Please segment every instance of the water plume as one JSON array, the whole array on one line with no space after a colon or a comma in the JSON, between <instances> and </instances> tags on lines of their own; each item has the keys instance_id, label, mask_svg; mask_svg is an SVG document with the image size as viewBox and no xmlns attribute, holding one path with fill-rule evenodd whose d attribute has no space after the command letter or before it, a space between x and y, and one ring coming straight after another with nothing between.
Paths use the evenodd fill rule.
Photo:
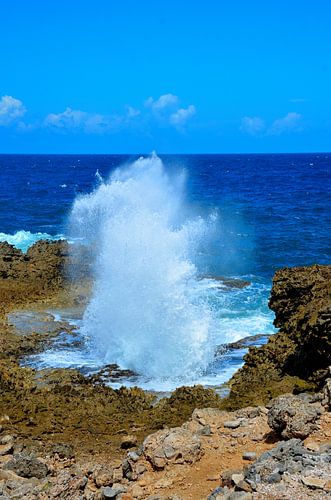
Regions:
<instances>
[{"instance_id":1,"label":"water plume","mask_svg":"<svg viewBox=\"0 0 331 500\"><path fill-rule=\"evenodd\" d=\"M192 378L205 370L213 357L211 334L213 327L213 313L205 295L200 293L200 284L196 262L200 244L207 236L213 217L206 219L198 217L192 219L185 217L185 173L181 172L171 177L162 162L156 155L146 158L142 158L113 172L107 182L99 178L100 183L93 193L78 197L73 206L70 221L75 235L92 248L94 276L93 292L83 318L83 332L93 343L106 363L115 363L150 378Z\"/></svg>"}]
</instances>

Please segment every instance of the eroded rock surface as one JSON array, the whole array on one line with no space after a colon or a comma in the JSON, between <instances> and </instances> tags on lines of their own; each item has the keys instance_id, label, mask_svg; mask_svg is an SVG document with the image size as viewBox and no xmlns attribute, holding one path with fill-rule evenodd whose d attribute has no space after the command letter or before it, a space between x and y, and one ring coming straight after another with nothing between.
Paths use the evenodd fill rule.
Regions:
<instances>
[{"instance_id":1,"label":"eroded rock surface","mask_svg":"<svg viewBox=\"0 0 331 500\"><path fill-rule=\"evenodd\" d=\"M276 397L271 403L268 415L268 423L270 427L286 439L296 438L305 439L313 430L317 429L317 421L324 411L323 407L319 401L316 401L316 397L305 394L296 396L289 394Z\"/></svg>"},{"instance_id":2,"label":"eroded rock surface","mask_svg":"<svg viewBox=\"0 0 331 500\"><path fill-rule=\"evenodd\" d=\"M165 467L167 463L192 463L199 459L201 451L201 443L199 437L185 428L179 427L177 428L161 430L147 437L143 444L143 452L146 457L156 469L161 469Z\"/></svg>"},{"instance_id":3,"label":"eroded rock surface","mask_svg":"<svg viewBox=\"0 0 331 500\"><path fill-rule=\"evenodd\" d=\"M276 313L275 325L280 328L279 332L271 337L266 345L258 348L250 348L249 352L245 357L245 365L236 373L231 382L231 390L229 406L234 408L248 404L262 404L276 396L288 392L320 389L328 375L328 368L331 362L331 266L314 265L309 267L303 267L285 268L275 273L269 306Z\"/></svg>"}]
</instances>

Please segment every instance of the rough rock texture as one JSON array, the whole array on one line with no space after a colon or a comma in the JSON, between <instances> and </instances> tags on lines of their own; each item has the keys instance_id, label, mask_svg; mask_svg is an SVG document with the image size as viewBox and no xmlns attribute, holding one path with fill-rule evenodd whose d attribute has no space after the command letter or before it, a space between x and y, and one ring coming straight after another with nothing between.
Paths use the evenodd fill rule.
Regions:
<instances>
[{"instance_id":1,"label":"rough rock texture","mask_svg":"<svg viewBox=\"0 0 331 500\"><path fill-rule=\"evenodd\" d=\"M236 373L231 382L231 392L228 406L233 408L251 404L262 404L274 397L286 392L301 392L305 390L320 389L328 374L328 368L331 363L331 266L314 265L309 267L303 267L285 268L275 273L269 306L275 313L275 325L281 330L275 335L271 336L267 344L258 348L250 348L249 352L245 357L245 365Z\"/></svg>"},{"instance_id":2,"label":"rough rock texture","mask_svg":"<svg viewBox=\"0 0 331 500\"><path fill-rule=\"evenodd\" d=\"M331 472L331 455L330 451L320 452L314 452L307 450L299 439L292 439L286 442L281 442L274 448L262 454L245 472L245 479L255 491L257 489L257 485L262 482L271 484L280 482L283 478L283 475L289 476L299 475L300 479L308 477L322 478L323 483L326 483Z\"/></svg>"},{"instance_id":3,"label":"rough rock texture","mask_svg":"<svg viewBox=\"0 0 331 500\"><path fill-rule=\"evenodd\" d=\"M268 425L285 439L297 438L304 439L314 430L318 428L316 422L324 410L323 406L312 396L304 394L296 396L289 394L276 397L271 403L268 415Z\"/></svg>"},{"instance_id":4,"label":"rough rock texture","mask_svg":"<svg viewBox=\"0 0 331 500\"><path fill-rule=\"evenodd\" d=\"M201 443L199 437L195 434L184 428L179 427L176 428L161 430L147 437L143 444L143 452L145 456L156 469L161 469L165 467L167 463L194 463L200 456Z\"/></svg>"},{"instance_id":5,"label":"rough rock texture","mask_svg":"<svg viewBox=\"0 0 331 500\"><path fill-rule=\"evenodd\" d=\"M45 463L39 460L33 455L18 454L13 456L11 460L5 464L4 469L13 471L19 476L27 478L35 477L39 479L46 477L48 469Z\"/></svg>"}]
</instances>

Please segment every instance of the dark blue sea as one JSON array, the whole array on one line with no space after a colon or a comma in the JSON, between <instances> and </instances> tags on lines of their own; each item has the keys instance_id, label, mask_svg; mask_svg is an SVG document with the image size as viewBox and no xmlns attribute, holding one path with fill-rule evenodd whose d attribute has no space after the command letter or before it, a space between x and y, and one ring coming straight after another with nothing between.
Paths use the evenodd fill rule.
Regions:
<instances>
[{"instance_id":1,"label":"dark blue sea","mask_svg":"<svg viewBox=\"0 0 331 500\"><path fill-rule=\"evenodd\" d=\"M186 188L187 207L195 214L205 215L215 210L218 214L218 233L208 247L202 250L201 261L204 272L211 275L244 278L252 283L251 287L226 296L222 301L219 314L220 328L228 342L253 334L273 333L273 313L268 310L267 304L273 274L277 269L287 266L297 266L330 263L330 179L331 153L313 154L179 155L160 155L166 169L170 172L185 169L187 175ZM106 179L116 168L135 160L140 156L112 155L0 155L0 241L6 240L24 250L37 239L66 237L68 218L73 202L80 195L92 192L98 185L100 178ZM71 352L59 354L56 350L48 354L48 365L69 366L73 358ZM225 373L219 380L225 380L242 361L224 359L217 369ZM80 354L77 366L83 362ZM211 380L207 377L204 382L212 384Z\"/></svg>"},{"instance_id":2,"label":"dark blue sea","mask_svg":"<svg viewBox=\"0 0 331 500\"><path fill-rule=\"evenodd\" d=\"M276 269L286 266L304 265L330 262L330 180L331 154L199 155L160 156L168 168L185 168L188 173L187 197L191 203L205 209L218 206L223 221L224 239L220 241L219 254L215 256L221 272L252 274L259 274L270 278ZM1 239L11 234L11 241L15 242L15 233L22 231L34 233L46 233L52 236L65 235L67 216L74 199L78 194L90 192L96 184L96 172L105 177L117 167L137 158L123 155L0 155L0 225ZM17 244L23 246L31 240L21 235L22 241ZM225 250L227 255L223 254L222 245Z\"/></svg>"}]
</instances>

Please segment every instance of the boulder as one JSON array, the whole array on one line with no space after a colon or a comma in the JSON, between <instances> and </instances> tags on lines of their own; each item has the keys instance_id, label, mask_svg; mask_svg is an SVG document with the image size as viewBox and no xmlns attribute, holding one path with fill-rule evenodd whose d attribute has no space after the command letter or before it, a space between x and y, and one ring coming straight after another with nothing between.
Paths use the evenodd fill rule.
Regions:
<instances>
[{"instance_id":1,"label":"boulder","mask_svg":"<svg viewBox=\"0 0 331 500\"><path fill-rule=\"evenodd\" d=\"M317 428L316 422L324 411L322 405L318 402L313 402L315 398L311 398L307 395L297 395L286 394L275 398L272 402L268 414L268 423L271 428L286 439L296 438L305 439L311 432Z\"/></svg>"},{"instance_id":2,"label":"boulder","mask_svg":"<svg viewBox=\"0 0 331 500\"><path fill-rule=\"evenodd\" d=\"M39 479L46 477L48 472L48 468L46 464L32 455L26 455L22 453L22 454L13 455L13 459L5 464L4 469L12 471L19 476L27 478L35 477Z\"/></svg>"},{"instance_id":3,"label":"boulder","mask_svg":"<svg viewBox=\"0 0 331 500\"><path fill-rule=\"evenodd\" d=\"M163 469L167 463L193 463L199 459L201 455L201 444L199 436L182 427L161 430L147 437L143 444L143 452L146 458L152 465L155 469Z\"/></svg>"}]
</instances>

